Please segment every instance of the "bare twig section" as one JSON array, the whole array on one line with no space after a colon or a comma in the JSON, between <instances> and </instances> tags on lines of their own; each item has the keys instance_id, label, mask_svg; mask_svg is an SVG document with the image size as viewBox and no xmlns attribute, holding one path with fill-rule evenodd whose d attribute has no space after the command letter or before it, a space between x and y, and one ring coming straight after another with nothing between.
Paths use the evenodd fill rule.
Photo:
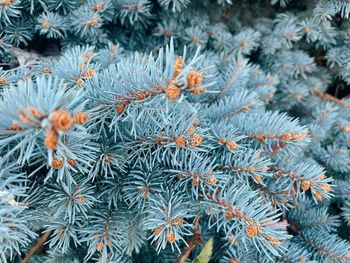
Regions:
<instances>
[{"instance_id":1,"label":"bare twig section","mask_svg":"<svg viewBox=\"0 0 350 263\"><path fill-rule=\"evenodd\" d=\"M202 244L203 243L203 239L200 233L199 226L200 216L197 216L193 222L194 230L193 236L191 237L188 243L188 247L185 250L175 262L176 263L184 263L186 260L190 255L192 251L198 244Z\"/></svg>"},{"instance_id":2,"label":"bare twig section","mask_svg":"<svg viewBox=\"0 0 350 263\"><path fill-rule=\"evenodd\" d=\"M40 237L38 239L36 243L28 252L24 258L21 263L27 263L32 256L39 250L40 250L48 238L51 233L51 231L47 231Z\"/></svg>"},{"instance_id":3,"label":"bare twig section","mask_svg":"<svg viewBox=\"0 0 350 263\"><path fill-rule=\"evenodd\" d=\"M314 95L324 100L332 102L338 105L343 108L347 108L349 106L346 103L339 99L335 97L330 95L330 94L323 93L319 91L314 91L313 94Z\"/></svg>"}]
</instances>

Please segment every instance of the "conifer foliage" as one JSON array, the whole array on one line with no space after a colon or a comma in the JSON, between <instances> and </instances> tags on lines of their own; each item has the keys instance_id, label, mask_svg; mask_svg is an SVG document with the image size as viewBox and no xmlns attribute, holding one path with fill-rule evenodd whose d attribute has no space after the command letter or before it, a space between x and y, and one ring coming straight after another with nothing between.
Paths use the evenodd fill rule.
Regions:
<instances>
[{"instance_id":1,"label":"conifer foliage","mask_svg":"<svg viewBox=\"0 0 350 263\"><path fill-rule=\"evenodd\" d=\"M350 2L343 0L300 1L296 0L203 0L0 0L0 262L40 263L45 262L98 262L105 263L154 262L214 262L262 262L350 262L350 99L346 96L350 91Z\"/></svg>"}]
</instances>

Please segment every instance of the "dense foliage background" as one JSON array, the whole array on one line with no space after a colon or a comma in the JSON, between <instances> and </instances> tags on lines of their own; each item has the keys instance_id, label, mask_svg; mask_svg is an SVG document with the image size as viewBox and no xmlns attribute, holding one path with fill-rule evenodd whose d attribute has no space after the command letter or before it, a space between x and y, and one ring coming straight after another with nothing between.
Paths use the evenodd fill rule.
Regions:
<instances>
[{"instance_id":1,"label":"dense foliage background","mask_svg":"<svg viewBox=\"0 0 350 263\"><path fill-rule=\"evenodd\" d=\"M301 1L297 0L203 0L0 0L0 262L231 262L350 262L349 226L350 222L350 101L348 97L350 80L350 2L346 0Z\"/></svg>"}]
</instances>

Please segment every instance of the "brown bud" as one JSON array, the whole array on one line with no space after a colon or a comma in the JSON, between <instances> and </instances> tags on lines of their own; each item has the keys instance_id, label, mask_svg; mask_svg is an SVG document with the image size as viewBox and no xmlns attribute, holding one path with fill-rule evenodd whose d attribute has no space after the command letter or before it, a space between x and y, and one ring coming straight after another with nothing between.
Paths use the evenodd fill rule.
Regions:
<instances>
[{"instance_id":1,"label":"brown bud","mask_svg":"<svg viewBox=\"0 0 350 263\"><path fill-rule=\"evenodd\" d=\"M50 150L55 150L57 148L58 142L58 135L56 131L49 129L46 131L46 135L44 143L45 143L46 147Z\"/></svg>"},{"instance_id":2,"label":"brown bud","mask_svg":"<svg viewBox=\"0 0 350 263\"><path fill-rule=\"evenodd\" d=\"M53 158L51 165L54 169L59 169L63 167L63 161L59 159L55 158Z\"/></svg>"},{"instance_id":3,"label":"brown bud","mask_svg":"<svg viewBox=\"0 0 350 263\"><path fill-rule=\"evenodd\" d=\"M200 89L196 89L192 91L192 94L197 95L201 94L207 91L207 89L205 88L198 88Z\"/></svg>"},{"instance_id":4,"label":"brown bud","mask_svg":"<svg viewBox=\"0 0 350 263\"><path fill-rule=\"evenodd\" d=\"M41 120L43 119L43 115L36 109L34 107L30 107L27 109L30 114L36 118L36 119Z\"/></svg>"},{"instance_id":5,"label":"brown bud","mask_svg":"<svg viewBox=\"0 0 350 263\"><path fill-rule=\"evenodd\" d=\"M199 184L200 183L198 178L197 177L193 177L192 180L192 184L196 185L197 187Z\"/></svg>"},{"instance_id":6,"label":"brown bud","mask_svg":"<svg viewBox=\"0 0 350 263\"><path fill-rule=\"evenodd\" d=\"M204 179L209 185L215 185L217 182L218 181L216 177L214 176L209 177Z\"/></svg>"},{"instance_id":7,"label":"brown bud","mask_svg":"<svg viewBox=\"0 0 350 263\"><path fill-rule=\"evenodd\" d=\"M109 164L111 159L109 155L105 154L104 155L104 162L105 164Z\"/></svg>"},{"instance_id":8,"label":"brown bud","mask_svg":"<svg viewBox=\"0 0 350 263\"><path fill-rule=\"evenodd\" d=\"M257 226L253 225L249 225L246 229L245 231L246 235L250 238L253 238L259 235L259 228L258 230Z\"/></svg>"},{"instance_id":9,"label":"brown bud","mask_svg":"<svg viewBox=\"0 0 350 263\"><path fill-rule=\"evenodd\" d=\"M224 145L226 145L227 142L224 138L220 138L219 140L219 144L220 143Z\"/></svg>"},{"instance_id":10,"label":"brown bud","mask_svg":"<svg viewBox=\"0 0 350 263\"><path fill-rule=\"evenodd\" d=\"M301 188L303 191L307 191L310 187L311 182L308 178L307 180L303 180L301 184Z\"/></svg>"},{"instance_id":11,"label":"brown bud","mask_svg":"<svg viewBox=\"0 0 350 263\"><path fill-rule=\"evenodd\" d=\"M321 187L325 192L331 192L332 190L330 185L326 183L324 184L322 184Z\"/></svg>"},{"instance_id":12,"label":"brown bud","mask_svg":"<svg viewBox=\"0 0 350 263\"><path fill-rule=\"evenodd\" d=\"M20 120L25 123L30 123L32 122L30 118L26 115L27 114L22 111L20 109L18 112Z\"/></svg>"},{"instance_id":13,"label":"brown bud","mask_svg":"<svg viewBox=\"0 0 350 263\"><path fill-rule=\"evenodd\" d=\"M197 127L194 126L190 127L187 131L187 133L189 133L193 132L196 128Z\"/></svg>"},{"instance_id":14,"label":"brown bud","mask_svg":"<svg viewBox=\"0 0 350 263\"><path fill-rule=\"evenodd\" d=\"M319 191L315 191L314 195L317 200L319 201L323 201L324 197L323 196Z\"/></svg>"},{"instance_id":15,"label":"brown bud","mask_svg":"<svg viewBox=\"0 0 350 263\"><path fill-rule=\"evenodd\" d=\"M7 6L11 4L12 2L12 0L2 0L2 5Z\"/></svg>"},{"instance_id":16,"label":"brown bud","mask_svg":"<svg viewBox=\"0 0 350 263\"><path fill-rule=\"evenodd\" d=\"M175 100L176 99L180 96L181 92L180 88L177 86L173 84L172 84L168 86L165 91L166 96L171 100Z\"/></svg>"},{"instance_id":17,"label":"brown bud","mask_svg":"<svg viewBox=\"0 0 350 263\"><path fill-rule=\"evenodd\" d=\"M1 76L0 79L0 85L3 87L7 85L7 80L5 79L6 78Z\"/></svg>"},{"instance_id":18,"label":"brown bud","mask_svg":"<svg viewBox=\"0 0 350 263\"><path fill-rule=\"evenodd\" d=\"M200 145L203 140L203 138L199 135L195 133L191 135L190 138L191 142L190 140L190 145L194 147L196 147Z\"/></svg>"},{"instance_id":19,"label":"brown bud","mask_svg":"<svg viewBox=\"0 0 350 263\"><path fill-rule=\"evenodd\" d=\"M260 183L262 179L262 177L260 175L254 174L252 175L256 182Z\"/></svg>"},{"instance_id":20,"label":"brown bud","mask_svg":"<svg viewBox=\"0 0 350 263\"><path fill-rule=\"evenodd\" d=\"M176 138L175 139L175 143L176 143L178 147L183 148L184 148L186 144L186 140L184 135L181 135Z\"/></svg>"},{"instance_id":21,"label":"brown bud","mask_svg":"<svg viewBox=\"0 0 350 263\"><path fill-rule=\"evenodd\" d=\"M135 98L140 101L141 100L143 100L153 95L149 92L142 92L138 94L137 94Z\"/></svg>"},{"instance_id":22,"label":"brown bud","mask_svg":"<svg viewBox=\"0 0 350 263\"><path fill-rule=\"evenodd\" d=\"M174 243L176 240L175 234L176 233L172 232L166 236L166 240L170 243Z\"/></svg>"},{"instance_id":23,"label":"brown bud","mask_svg":"<svg viewBox=\"0 0 350 263\"><path fill-rule=\"evenodd\" d=\"M76 80L76 84L79 88L80 87L84 84L84 80L81 78L80 78Z\"/></svg>"},{"instance_id":24,"label":"brown bud","mask_svg":"<svg viewBox=\"0 0 350 263\"><path fill-rule=\"evenodd\" d=\"M95 18L85 21L85 25L89 27L92 26L96 26L98 22L96 18Z\"/></svg>"},{"instance_id":25,"label":"brown bud","mask_svg":"<svg viewBox=\"0 0 350 263\"><path fill-rule=\"evenodd\" d=\"M95 70L91 68L89 69L88 69L84 75L84 77L88 78L92 77L95 73Z\"/></svg>"},{"instance_id":26,"label":"brown bud","mask_svg":"<svg viewBox=\"0 0 350 263\"><path fill-rule=\"evenodd\" d=\"M182 218L176 218L175 221L175 225L179 226L183 224L184 223L184 219Z\"/></svg>"},{"instance_id":27,"label":"brown bud","mask_svg":"<svg viewBox=\"0 0 350 263\"><path fill-rule=\"evenodd\" d=\"M97 242L96 249L96 250L100 252L101 251L104 249L104 243L103 242L99 242L98 244Z\"/></svg>"},{"instance_id":28,"label":"brown bud","mask_svg":"<svg viewBox=\"0 0 350 263\"><path fill-rule=\"evenodd\" d=\"M70 112L67 111L62 109L60 109L53 112L50 119L53 129L59 131L68 131L71 127L73 124L73 118Z\"/></svg>"},{"instance_id":29,"label":"brown bud","mask_svg":"<svg viewBox=\"0 0 350 263\"><path fill-rule=\"evenodd\" d=\"M265 140L266 139L262 136L260 136L256 138L258 141L258 142L263 143Z\"/></svg>"},{"instance_id":30,"label":"brown bud","mask_svg":"<svg viewBox=\"0 0 350 263\"><path fill-rule=\"evenodd\" d=\"M44 67L42 70L43 73L51 73L51 69L48 67Z\"/></svg>"},{"instance_id":31,"label":"brown bud","mask_svg":"<svg viewBox=\"0 0 350 263\"><path fill-rule=\"evenodd\" d=\"M266 236L265 238L271 245L276 247L281 245L280 244L280 243L278 239L270 236Z\"/></svg>"},{"instance_id":32,"label":"brown bud","mask_svg":"<svg viewBox=\"0 0 350 263\"><path fill-rule=\"evenodd\" d=\"M129 102L127 101L123 101L125 102L121 102L117 104L116 108L115 108L118 114L122 114L125 110L125 108L128 104Z\"/></svg>"},{"instance_id":33,"label":"brown bud","mask_svg":"<svg viewBox=\"0 0 350 263\"><path fill-rule=\"evenodd\" d=\"M20 125L13 123L15 124L13 124L7 128L6 129L6 130L13 131L19 131L23 130L23 126L22 128Z\"/></svg>"},{"instance_id":34,"label":"brown bud","mask_svg":"<svg viewBox=\"0 0 350 263\"><path fill-rule=\"evenodd\" d=\"M247 112L251 110L252 109L248 106L245 106L241 107L241 109L243 112Z\"/></svg>"},{"instance_id":35,"label":"brown bud","mask_svg":"<svg viewBox=\"0 0 350 263\"><path fill-rule=\"evenodd\" d=\"M348 133L350 132L350 127L346 126L340 126L340 128L343 132Z\"/></svg>"},{"instance_id":36,"label":"brown bud","mask_svg":"<svg viewBox=\"0 0 350 263\"><path fill-rule=\"evenodd\" d=\"M78 197L79 202L81 203L85 202L86 199L85 196L80 194Z\"/></svg>"},{"instance_id":37,"label":"brown bud","mask_svg":"<svg viewBox=\"0 0 350 263\"><path fill-rule=\"evenodd\" d=\"M74 117L74 123L80 125L84 124L88 119L89 121L89 115L83 112L79 112L75 114Z\"/></svg>"},{"instance_id":38,"label":"brown bud","mask_svg":"<svg viewBox=\"0 0 350 263\"><path fill-rule=\"evenodd\" d=\"M43 21L42 24L42 28L44 29L48 29L50 26L48 22L47 21Z\"/></svg>"},{"instance_id":39,"label":"brown bud","mask_svg":"<svg viewBox=\"0 0 350 263\"><path fill-rule=\"evenodd\" d=\"M281 137L282 140L289 141L293 139L293 135L290 133L285 133L287 134L283 134Z\"/></svg>"},{"instance_id":40,"label":"brown bud","mask_svg":"<svg viewBox=\"0 0 350 263\"><path fill-rule=\"evenodd\" d=\"M100 11L104 9L104 4L97 4L91 8L93 11Z\"/></svg>"},{"instance_id":41,"label":"brown bud","mask_svg":"<svg viewBox=\"0 0 350 263\"><path fill-rule=\"evenodd\" d=\"M77 164L76 160L68 158L67 161L68 162L70 166L75 167Z\"/></svg>"},{"instance_id":42,"label":"brown bud","mask_svg":"<svg viewBox=\"0 0 350 263\"><path fill-rule=\"evenodd\" d=\"M86 54L86 57L88 60L92 58L94 54L92 53L94 52L90 51Z\"/></svg>"},{"instance_id":43,"label":"brown bud","mask_svg":"<svg viewBox=\"0 0 350 263\"><path fill-rule=\"evenodd\" d=\"M161 227L157 227L153 232L154 235L158 235L162 232L163 228Z\"/></svg>"},{"instance_id":44,"label":"brown bud","mask_svg":"<svg viewBox=\"0 0 350 263\"><path fill-rule=\"evenodd\" d=\"M226 143L228 147L232 150L237 150L238 146L236 142L234 141L229 141Z\"/></svg>"},{"instance_id":45,"label":"brown bud","mask_svg":"<svg viewBox=\"0 0 350 263\"><path fill-rule=\"evenodd\" d=\"M175 77L182 71L183 67L183 60L181 56L179 56L175 59L174 64L174 75Z\"/></svg>"},{"instance_id":46,"label":"brown bud","mask_svg":"<svg viewBox=\"0 0 350 263\"><path fill-rule=\"evenodd\" d=\"M202 74L194 70L191 70L188 75L187 79L188 85L188 87L192 89L197 87L201 84L202 78Z\"/></svg>"},{"instance_id":47,"label":"brown bud","mask_svg":"<svg viewBox=\"0 0 350 263\"><path fill-rule=\"evenodd\" d=\"M149 195L148 191L144 191L142 195L144 200L147 200L149 196Z\"/></svg>"},{"instance_id":48,"label":"brown bud","mask_svg":"<svg viewBox=\"0 0 350 263\"><path fill-rule=\"evenodd\" d=\"M229 211L229 212L226 213L225 218L228 220L230 220L234 217L233 213Z\"/></svg>"}]
</instances>

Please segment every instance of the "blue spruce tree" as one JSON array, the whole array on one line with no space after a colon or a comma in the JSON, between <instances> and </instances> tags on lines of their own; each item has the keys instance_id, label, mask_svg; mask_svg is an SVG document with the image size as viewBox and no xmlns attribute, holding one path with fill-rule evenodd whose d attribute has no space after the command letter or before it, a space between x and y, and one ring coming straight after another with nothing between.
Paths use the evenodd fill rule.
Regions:
<instances>
[{"instance_id":1,"label":"blue spruce tree","mask_svg":"<svg viewBox=\"0 0 350 263\"><path fill-rule=\"evenodd\" d=\"M40 263L45 262L76 263L85 262L118 263L141 262L175 263L314 262L341 263L350 262L350 99L350 48L350 2L343 0L300 1L294 0L200 0L0 0L0 262Z\"/></svg>"}]
</instances>

